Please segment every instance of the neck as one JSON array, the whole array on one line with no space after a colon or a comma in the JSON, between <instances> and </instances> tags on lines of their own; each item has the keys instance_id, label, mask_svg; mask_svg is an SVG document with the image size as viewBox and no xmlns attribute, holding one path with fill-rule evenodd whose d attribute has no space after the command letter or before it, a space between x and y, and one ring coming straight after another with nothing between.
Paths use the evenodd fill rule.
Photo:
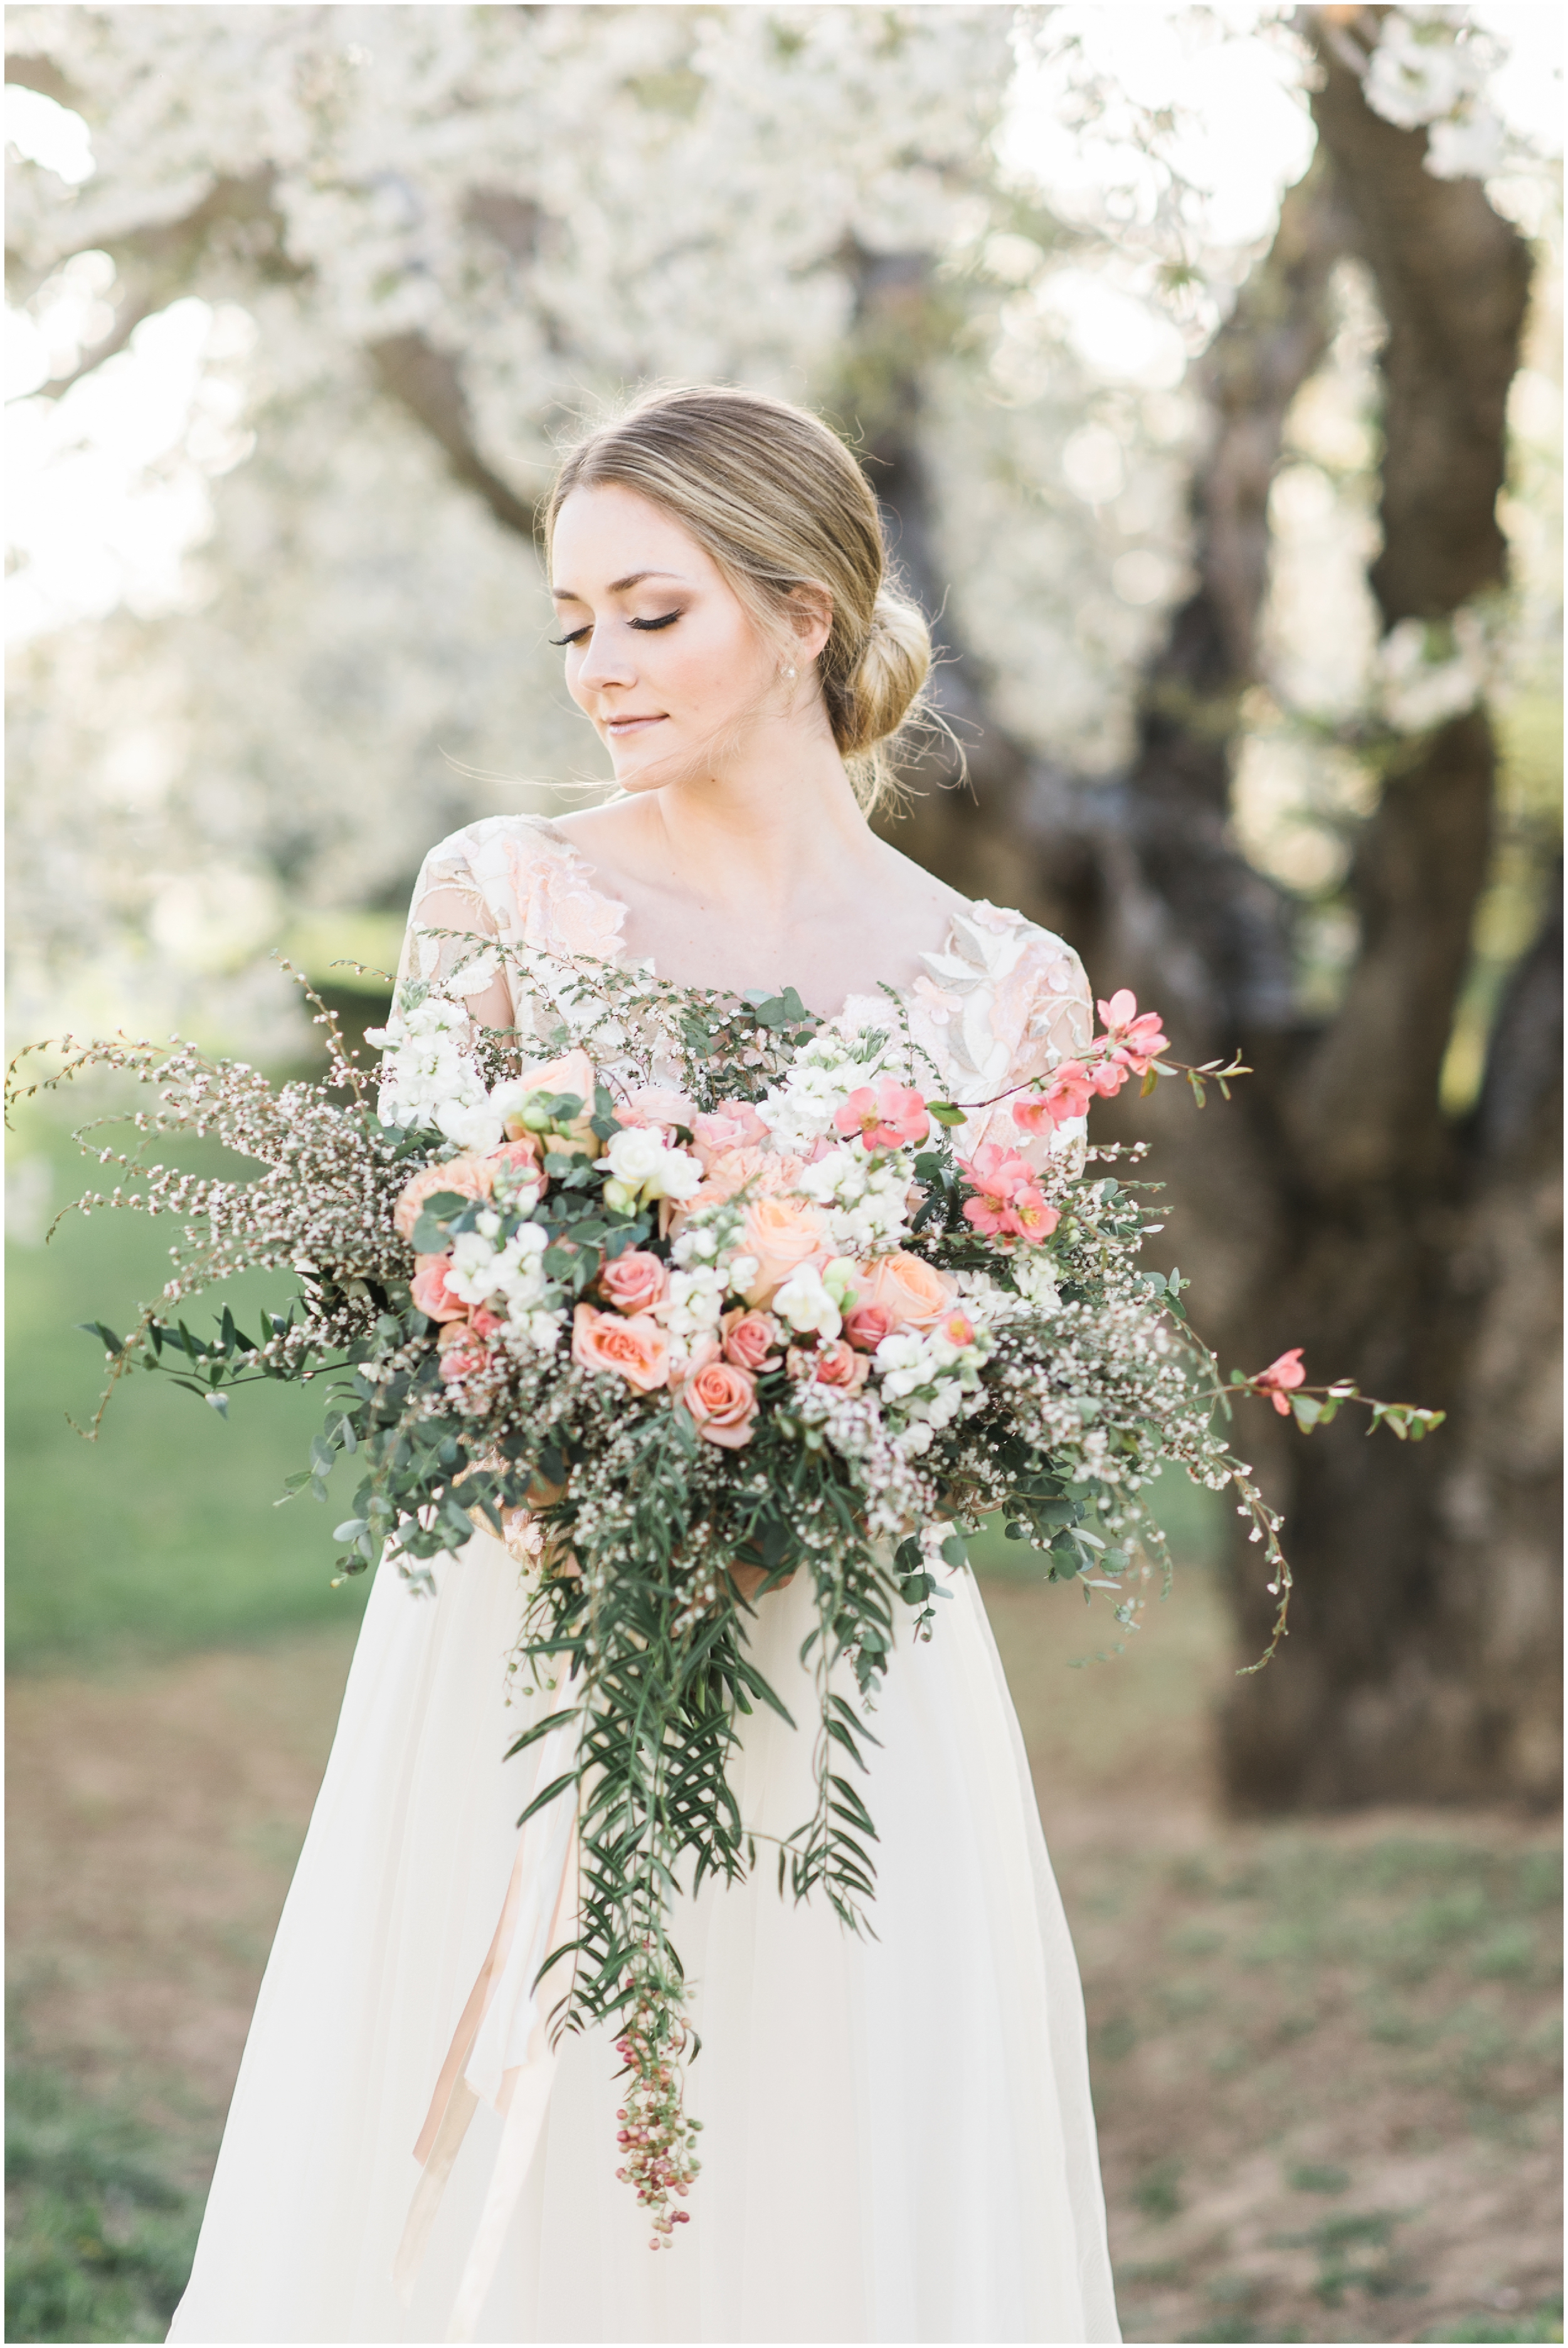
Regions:
<instances>
[{"instance_id":1,"label":"neck","mask_svg":"<svg viewBox=\"0 0 1568 2348\"><path fill-rule=\"evenodd\" d=\"M682 891L712 901L751 905L761 917L781 916L807 895L836 897L852 891L876 864L880 848L857 804L841 757L824 719L821 726L801 731L786 724L768 726L752 745L701 771L638 796L639 826L648 854L678 880Z\"/></svg>"}]
</instances>

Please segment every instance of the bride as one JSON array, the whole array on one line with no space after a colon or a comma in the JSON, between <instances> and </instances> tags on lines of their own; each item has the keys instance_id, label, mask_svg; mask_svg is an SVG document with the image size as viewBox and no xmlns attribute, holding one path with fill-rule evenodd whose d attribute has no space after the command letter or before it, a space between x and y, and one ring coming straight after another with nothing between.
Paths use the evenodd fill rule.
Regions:
<instances>
[{"instance_id":1,"label":"bride","mask_svg":"<svg viewBox=\"0 0 1568 2348\"><path fill-rule=\"evenodd\" d=\"M972 1576L955 1573L931 1643L898 1647L877 1708L868 1800L879 1829L874 1939L847 1934L824 1907L782 1900L771 1875L679 1901L672 1921L702 2045L688 2093L705 2127L689 2224L657 2255L630 2188L615 2180L619 2061L602 2028L502 2072L483 2059L484 2023L518 1912L542 1915L570 1890L548 1808L518 1835L542 1747L501 1758L549 1698L524 1694L507 1670L522 1612L518 1557L484 1533L438 1565L434 1600L382 1567L365 1615L332 1756L260 1996L188 2289L169 2337L188 2342L1117 2341L1079 1982L1012 1706ZM888 743L923 686L930 651L919 613L888 588L876 500L840 441L805 411L729 389L653 394L569 454L548 506L549 560L569 689L609 750L620 796L562 819L484 819L434 849L418 880L404 973L430 977L466 950L424 932L456 932L653 968L664 981L730 990L795 988L811 1010L852 1023L876 1016L891 985L946 1082L997 1092L1072 1055L1089 1036L1088 991L1075 956L1014 912L965 901L878 839L866 821ZM749 1827L786 1832L800 1814L811 1739L761 1710L745 1720L733 1779ZM813 1608L801 1577L759 1600L749 1634L758 1666L799 1719L811 1710L798 1653ZM545 1038L501 975L467 1001L476 1022Z\"/></svg>"}]
</instances>

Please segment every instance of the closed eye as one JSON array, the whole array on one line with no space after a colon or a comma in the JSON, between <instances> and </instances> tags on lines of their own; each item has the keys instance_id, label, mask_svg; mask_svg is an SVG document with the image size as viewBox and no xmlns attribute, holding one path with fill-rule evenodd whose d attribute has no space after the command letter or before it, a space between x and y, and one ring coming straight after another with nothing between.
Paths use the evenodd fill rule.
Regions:
<instances>
[{"instance_id":1,"label":"closed eye","mask_svg":"<svg viewBox=\"0 0 1568 2348\"><path fill-rule=\"evenodd\" d=\"M644 632L657 632L669 627L683 614L678 608L664 615L650 619L631 619L628 624L632 629ZM558 648L572 646L583 641L591 632L591 623L586 624L559 639L548 640Z\"/></svg>"}]
</instances>

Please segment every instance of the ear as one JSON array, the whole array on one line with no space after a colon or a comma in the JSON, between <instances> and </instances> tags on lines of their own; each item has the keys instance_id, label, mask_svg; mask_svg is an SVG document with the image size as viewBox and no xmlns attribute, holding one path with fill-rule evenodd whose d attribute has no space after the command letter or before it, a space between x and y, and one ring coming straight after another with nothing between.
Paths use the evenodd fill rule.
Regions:
<instances>
[{"instance_id":1,"label":"ear","mask_svg":"<svg viewBox=\"0 0 1568 2348\"><path fill-rule=\"evenodd\" d=\"M833 597L827 589L811 582L791 589L787 620L803 659L807 663L815 661L825 645L831 633L834 613Z\"/></svg>"}]
</instances>

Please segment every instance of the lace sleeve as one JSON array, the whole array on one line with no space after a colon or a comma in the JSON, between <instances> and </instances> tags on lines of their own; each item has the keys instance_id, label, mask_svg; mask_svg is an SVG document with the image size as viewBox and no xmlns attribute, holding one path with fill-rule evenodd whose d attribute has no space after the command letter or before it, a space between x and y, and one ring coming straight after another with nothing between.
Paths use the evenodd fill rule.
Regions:
<instances>
[{"instance_id":1,"label":"lace sleeve","mask_svg":"<svg viewBox=\"0 0 1568 2348\"><path fill-rule=\"evenodd\" d=\"M450 988L463 998L477 1025L509 1029L514 1024L514 1005L505 969L472 942L474 936L493 937L498 934L496 917L465 858L436 850L426 860L417 880L398 970L398 983L410 977L457 983ZM459 932L463 935L446 937L425 934L432 931Z\"/></svg>"},{"instance_id":2,"label":"lace sleeve","mask_svg":"<svg viewBox=\"0 0 1568 2348\"><path fill-rule=\"evenodd\" d=\"M1020 1038L1007 1078L1009 1088L1045 1076L1063 1062L1079 1057L1089 1044L1093 1029L1092 998L1081 958L1059 938L1041 930L1031 940L1028 956L1026 1008ZM1042 1169L1049 1155L1069 1155L1075 1167L1081 1164L1086 1133L1085 1120L1077 1119L1060 1127L1053 1137L1024 1137L1013 1127L1009 1138L1030 1164Z\"/></svg>"}]
</instances>

